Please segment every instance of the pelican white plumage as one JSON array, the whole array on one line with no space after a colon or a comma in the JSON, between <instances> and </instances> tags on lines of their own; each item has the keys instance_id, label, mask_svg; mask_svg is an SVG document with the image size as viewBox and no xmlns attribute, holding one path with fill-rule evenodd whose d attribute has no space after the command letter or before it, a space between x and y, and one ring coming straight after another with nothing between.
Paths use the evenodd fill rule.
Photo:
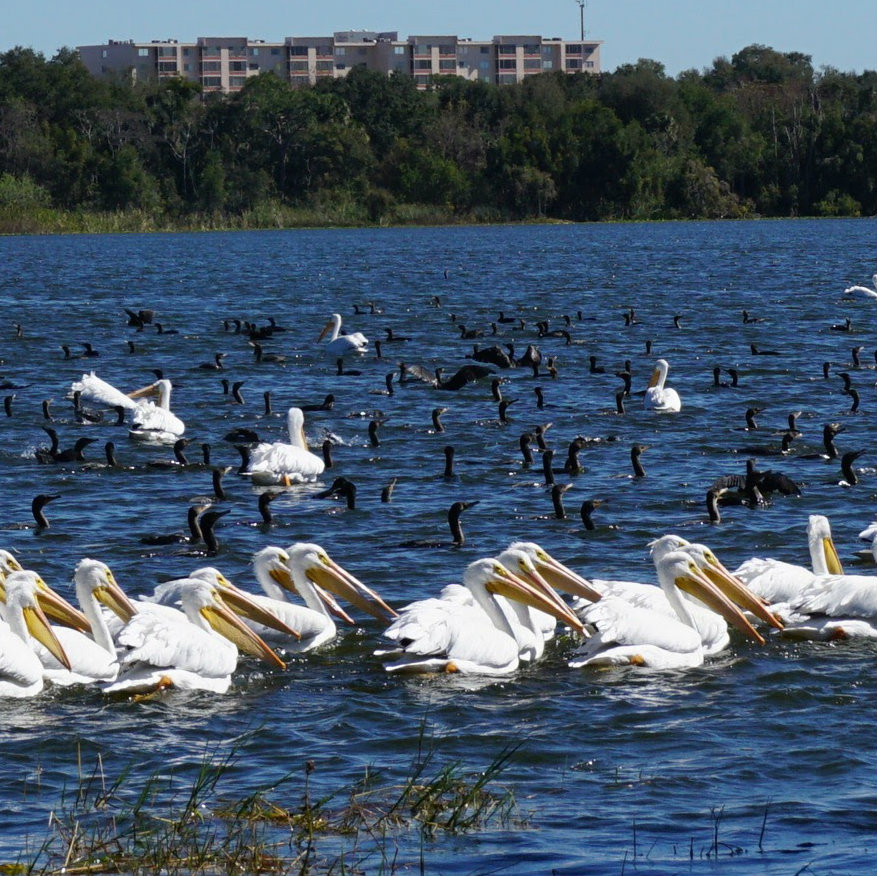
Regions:
<instances>
[{"instance_id":1,"label":"pelican white plumage","mask_svg":"<svg viewBox=\"0 0 877 876\"><path fill-rule=\"evenodd\" d=\"M808 519L807 536L812 569L771 558L751 558L739 566L732 574L742 580L751 591L770 603L787 603L794 599L810 585L818 575L843 574L843 569L834 544L828 519L822 515L810 515Z\"/></svg>"},{"instance_id":2,"label":"pelican white plumage","mask_svg":"<svg viewBox=\"0 0 877 876\"><path fill-rule=\"evenodd\" d=\"M34 572L14 571L7 576L5 582L6 611L8 622L0 620L0 698L23 698L36 696L44 687L43 665L32 646L34 640L47 648L62 662L67 659L62 647L35 597L36 581Z\"/></svg>"},{"instance_id":3,"label":"pelican white plumage","mask_svg":"<svg viewBox=\"0 0 877 876\"><path fill-rule=\"evenodd\" d=\"M586 580L552 557L535 542L513 542L497 558L511 571L545 594L550 599L559 601L556 589L594 602L601 597ZM540 641L536 645L538 653L528 658L522 652L521 659L537 659L542 653L545 643L554 637L557 624L556 615L519 603L506 601L522 625L522 629L515 632L521 642L521 634L527 637L530 629L538 632Z\"/></svg>"},{"instance_id":4,"label":"pelican white plumage","mask_svg":"<svg viewBox=\"0 0 877 876\"><path fill-rule=\"evenodd\" d=\"M237 667L238 649L280 668L286 667L282 660L229 609L227 603L234 595L220 596L217 589L201 579L188 578L177 581L177 590L186 620L180 621L163 612L141 611L128 622L119 634L118 643L125 651L121 658L122 668L117 679L103 688L106 693L138 694L173 687L186 690L206 690L224 694L230 686L232 674ZM277 621L253 603L247 607L251 617L270 623ZM240 593L237 597L240 608L246 600Z\"/></svg>"},{"instance_id":5,"label":"pelican white plumage","mask_svg":"<svg viewBox=\"0 0 877 876\"><path fill-rule=\"evenodd\" d=\"M173 444L185 433L184 422L170 410L170 402L172 385L170 380L160 379L149 386L132 394L133 398L148 394L157 395L158 403L147 400L140 402L134 411L129 436L134 439L156 443Z\"/></svg>"},{"instance_id":6,"label":"pelican white plumage","mask_svg":"<svg viewBox=\"0 0 877 876\"><path fill-rule=\"evenodd\" d=\"M250 465L246 474L251 477L254 484L265 486L270 485L288 485L314 480L325 470L325 464L323 459L309 451L304 431L304 414L300 408L292 407L287 412L287 426L290 442L259 443L250 453Z\"/></svg>"},{"instance_id":7,"label":"pelican white plumage","mask_svg":"<svg viewBox=\"0 0 877 876\"><path fill-rule=\"evenodd\" d=\"M469 593L464 595L459 587L444 588L440 598L417 601L405 607L398 618L383 634L398 646L376 654L394 658L394 662L385 664L386 671L408 673L449 672L501 676L513 673L519 666L519 646L508 618L494 597L499 595L551 613L558 619L581 632L581 624L571 612L511 572L496 559L481 559L470 564L464 574L464 584Z\"/></svg>"},{"instance_id":8,"label":"pelican white plumage","mask_svg":"<svg viewBox=\"0 0 877 876\"><path fill-rule=\"evenodd\" d=\"M332 559L321 546L310 543L296 543L287 550L271 545L254 554L253 562L256 577L267 596L246 594L262 608L299 634L293 637L253 620L247 624L260 636L276 644L281 642L284 650L299 653L311 650L334 639L337 631L330 612L353 624L353 620L342 610L331 594L341 597L383 621L390 621L396 614L378 595ZM288 593L297 593L307 604L301 605L289 601ZM209 575L210 568L194 572L192 577Z\"/></svg>"},{"instance_id":9,"label":"pelican white plumage","mask_svg":"<svg viewBox=\"0 0 877 876\"><path fill-rule=\"evenodd\" d=\"M11 697L33 697L42 690L45 674L42 661L37 652L40 648L47 650L63 666L69 669L70 663L58 638L37 601L36 592L42 581L35 572L24 570L6 574L3 584L6 603L6 620L0 622L0 695Z\"/></svg>"},{"instance_id":10,"label":"pelican white plumage","mask_svg":"<svg viewBox=\"0 0 877 876\"><path fill-rule=\"evenodd\" d=\"M656 562L659 583L675 613L675 617L632 605L620 597L606 596L583 611L585 621L596 629L594 634L579 647L568 663L573 669L590 665L635 665L661 669L694 667L703 663L706 652L691 612L692 603L682 596L683 591L689 593L722 616L742 632L760 643L765 641L746 619L742 613L699 568L691 556L681 551L672 551Z\"/></svg>"},{"instance_id":11,"label":"pelican white plumage","mask_svg":"<svg viewBox=\"0 0 877 876\"><path fill-rule=\"evenodd\" d=\"M844 289L844 295L873 299L877 299L877 273L872 276L872 282L874 289L859 285L853 285Z\"/></svg>"},{"instance_id":12,"label":"pelican white plumage","mask_svg":"<svg viewBox=\"0 0 877 876\"><path fill-rule=\"evenodd\" d=\"M668 362L662 358L655 363L655 367L644 396L643 405L644 409L662 412L680 412L682 405L681 400L676 390L665 386L669 368Z\"/></svg>"},{"instance_id":13,"label":"pelican white plumage","mask_svg":"<svg viewBox=\"0 0 877 876\"><path fill-rule=\"evenodd\" d=\"M185 433L185 425L182 420L170 411L170 403L172 384L168 379L161 379L141 389L126 394L100 378L92 371L71 385L71 393L80 392L82 400L113 408L121 407L132 413L132 424L128 435L134 439L159 443L173 443ZM157 404L144 396L158 396Z\"/></svg>"},{"instance_id":14,"label":"pelican white plumage","mask_svg":"<svg viewBox=\"0 0 877 876\"><path fill-rule=\"evenodd\" d=\"M833 640L862 637L867 638L877 638L877 576L853 575L826 575L817 577L802 592L789 603L784 637L824 640Z\"/></svg>"},{"instance_id":15,"label":"pelican white plumage","mask_svg":"<svg viewBox=\"0 0 877 876\"><path fill-rule=\"evenodd\" d=\"M329 333L331 338L323 347L324 351L334 359L355 353L367 352L369 340L362 332L355 332L348 334L340 334L342 322L341 314L333 313L318 338L318 343Z\"/></svg>"},{"instance_id":16,"label":"pelican white plumage","mask_svg":"<svg viewBox=\"0 0 877 876\"><path fill-rule=\"evenodd\" d=\"M91 636L65 626L54 626L54 631L67 656L69 665L62 665L55 655L43 648L38 648L37 652L44 665L44 677L54 684L62 686L112 682L117 676L120 668L114 640L99 605L104 605L125 623L138 612L116 582L108 566L101 561L85 558L78 563L74 573L74 582L78 601L91 627Z\"/></svg>"}]
</instances>

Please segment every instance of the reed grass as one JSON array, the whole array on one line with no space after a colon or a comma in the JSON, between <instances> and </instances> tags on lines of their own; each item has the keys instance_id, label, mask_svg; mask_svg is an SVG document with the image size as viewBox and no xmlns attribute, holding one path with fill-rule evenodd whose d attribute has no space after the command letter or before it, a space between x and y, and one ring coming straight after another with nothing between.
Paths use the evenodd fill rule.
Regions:
<instances>
[{"instance_id":1,"label":"reed grass","mask_svg":"<svg viewBox=\"0 0 877 876\"><path fill-rule=\"evenodd\" d=\"M87 772L80 762L76 786L64 792L50 816L46 835L16 861L0 864L0 876L88 876L159 873L165 876L226 876L248 874L298 874L302 876L364 872L394 874L402 868L425 867L425 849L440 835L468 834L488 827L492 830L518 825L514 795L497 784L519 746L503 748L484 768L472 774L460 762L442 763L437 742L422 737L420 749L403 782L384 781L382 771L370 769L353 786L329 795L315 796L311 783L317 764L307 760L302 774L286 775L273 784L241 797L229 797L221 787L228 774L241 764L238 751L207 750L188 779L163 771L138 780L130 766L109 778L101 755Z\"/></svg>"}]
</instances>

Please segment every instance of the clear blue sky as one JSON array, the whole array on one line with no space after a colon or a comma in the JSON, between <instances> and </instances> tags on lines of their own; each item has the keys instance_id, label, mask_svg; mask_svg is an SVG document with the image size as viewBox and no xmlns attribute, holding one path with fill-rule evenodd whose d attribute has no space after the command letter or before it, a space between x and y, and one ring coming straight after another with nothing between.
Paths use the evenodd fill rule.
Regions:
<instances>
[{"instance_id":1,"label":"clear blue sky","mask_svg":"<svg viewBox=\"0 0 877 876\"><path fill-rule=\"evenodd\" d=\"M119 0L0 0L0 51L18 45L29 46L50 58L60 46L99 44L111 39L147 40L173 38L191 42L199 36L243 36L277 41L292 35L327 35L339 29L396 30L403 39L410 34L452 34L485 40L496 34L534 34L572 39L579 36L579 8L576 0L434 0L430 3L395 0L356 2L349 0L258 0L252 3L197 0L148 0L144 3L126 3ZM585 26L588 38L604 40L603 65L606 71L644 57L662 62L671 77L688 68L705 69L717 56L729 57L744 46L759 42L780 51L798 51L811 55L815 67L828 66L852 72L877 69L877 2L871 0L617 0L585 0Z\"/></svg>"}]
</instances>

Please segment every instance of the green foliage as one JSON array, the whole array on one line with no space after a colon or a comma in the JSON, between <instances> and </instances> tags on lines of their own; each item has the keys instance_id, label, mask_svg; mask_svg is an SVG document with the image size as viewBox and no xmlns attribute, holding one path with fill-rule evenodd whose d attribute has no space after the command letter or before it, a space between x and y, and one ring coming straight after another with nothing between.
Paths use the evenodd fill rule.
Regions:
<instances>
[{"instance_id":1,"label":"green foliage","mask_svg":"<svg viewBox=\"0 0 877 876\"><path fill-rule=\"evenodd\" d=\"M273 227L286 225L474 221L546 218L567 220L705 218L749 215L872 215L877 213L877 71L856 75L830 69L814 72L809 56L753 44L699 72L691 70L671 79L658 61L644 59L599 76L552 73L529 77L518 86L498 86L451 76L436 78L429 90L419 91L411 77L352 68L346 77L295 89L271 73L249 79L239 94L203 96L198 85L178 78L137 85L91 78L72 50L62 49L51 59L19 46L0 55L0 230L112 227Z\"/></svg>"}]
</instances>

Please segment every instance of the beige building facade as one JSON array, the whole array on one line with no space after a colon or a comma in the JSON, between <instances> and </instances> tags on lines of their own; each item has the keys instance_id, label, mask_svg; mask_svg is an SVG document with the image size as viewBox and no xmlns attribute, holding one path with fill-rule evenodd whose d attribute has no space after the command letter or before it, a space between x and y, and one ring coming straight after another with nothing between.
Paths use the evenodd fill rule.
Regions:
<instances>
[{"instance_id":1,"label":"beige building facade","mask_svg":"<svg viewBox=\"0 0 877 876\"><path fill-rule=\"evenodd\" d=\"M238 37L200 37L192 44L170 39L145 42L110 40L107 44L77 47L81 59L91 74L104 77L121 76L137 82L179 77L200 84L204 92L234 93L243 87L248 77L270 72L293 85L314 84L322 79L343 77L357 65L388 75L395 72L413 76L419 88L426 88L434 76L452 75L497 84L514 84L534 74L557 71L568 73L599 73L601 41L585 40L570 41L536 35L500 35L488 41L477 41L452 35L415 35L401 41L396 32L340 31L329 37L286 37L281 43Z\"/></svg>"}]
</instances>

